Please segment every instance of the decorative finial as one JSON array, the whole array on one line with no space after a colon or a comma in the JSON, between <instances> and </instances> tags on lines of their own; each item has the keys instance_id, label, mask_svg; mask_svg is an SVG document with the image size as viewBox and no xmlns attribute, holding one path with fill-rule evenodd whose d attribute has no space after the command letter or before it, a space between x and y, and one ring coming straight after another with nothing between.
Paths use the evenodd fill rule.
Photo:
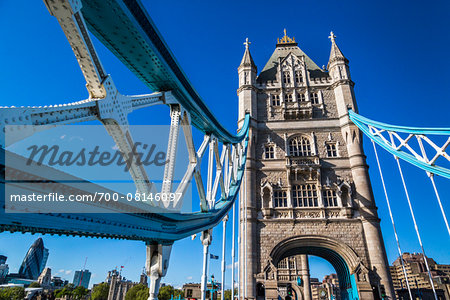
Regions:
<instances>
[{"instance_id":1,"label":"decorative finial","mask_svg":"<svg viewBox=\"0 0 450 300\"><path fill-rule=\"evenodd\" d=\"M250 42L249 41L247 37L246 40L243 44L245 45L246 49L248 49L250 44L252 43Z\"/></svg>"},{"instance_id":2,"label":"decorative finial","mask_svg":"<svg viewBox=\"0 0 450 300\"><path fill-rule=\"evenodd\" d=\"M277 44L296 44L295 39L295 37L291 38L287 36L287 32L285 28L283 31L284 32L284 36L280 39L278 37L277 42Z\"/></svg>"},{"instance_id":3,"label":"decorative finial","mask_svg":"<svg viewBox=\"0 0 450 300\"><path fill-rule=\"evenodd\" d=\"M334 34L332 30L330 33L330 36L327 38L331 38L330 39L333 44L335 41L336 36Z\"/></svg>"}]
</instances>

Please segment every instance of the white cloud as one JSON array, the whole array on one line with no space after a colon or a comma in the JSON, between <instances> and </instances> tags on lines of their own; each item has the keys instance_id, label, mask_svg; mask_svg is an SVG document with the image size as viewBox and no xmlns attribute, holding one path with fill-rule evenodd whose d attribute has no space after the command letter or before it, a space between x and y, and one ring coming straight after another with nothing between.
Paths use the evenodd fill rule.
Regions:
<instances>
[{"instance_id":1,"label":"white cloud","mask_svg":"<svg viewBox=\"0 0 450 300\"><path fill-rule=\"evenodd\" d=\"M65 273L67 275L71 274L72 272L72 270L66 270Z\"/></svg>"},{"instance_id":2,"label":"white cloud","mask_svg":"<svg viewBox=\"0 0 450 300\"><path fill-rule=\"evenodd\" d=\"M66 134L62 135L61 134L60 139L63 139L67 136L65 135Z\"/></svg>"},{"instance_id":3,"label":"white cloud","mask_svg":"<svg viewBox=\"0 0 450 300\"><path fill-rule=\"evenodd\" d=\"M194 278L191 276L186 277L187 280L192 280Z\"/></svg>"}]
</instances>

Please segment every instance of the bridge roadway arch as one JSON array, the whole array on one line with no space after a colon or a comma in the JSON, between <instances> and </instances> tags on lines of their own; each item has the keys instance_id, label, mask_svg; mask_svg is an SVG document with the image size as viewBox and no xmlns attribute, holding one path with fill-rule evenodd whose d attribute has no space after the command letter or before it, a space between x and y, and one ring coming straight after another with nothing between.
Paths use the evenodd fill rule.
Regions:
<instances>
[{"instance_id":1,"label":"bridge roadway arch","mask_svg":"<svg viewBox=\"0 0 450 300\"><path fill-rule=\"evenodd\" d=\"M272 266L277 266L280 261L287 257L298 255L312 255L320 257L328 261L333 266L337 273L339 281L339 286L341 293L341 299L372 299L377 298L372 294L370 285L367 281L368 277L367 269L361 264L361 259L353 249L346 244L329 237L317 235L300 235L287 238L281 241L273 247L270 253L270 258ZM277 287L267 282L264 282L266 299L271 299L271 295L275 296L276 290L270 291L270 287L275 290ZM296 294L300 296L298 299L303 299L301 291L303 290L294 284L293 287ZM265 277L270 279L270 276Z\"/></svg>"}]
</instances>

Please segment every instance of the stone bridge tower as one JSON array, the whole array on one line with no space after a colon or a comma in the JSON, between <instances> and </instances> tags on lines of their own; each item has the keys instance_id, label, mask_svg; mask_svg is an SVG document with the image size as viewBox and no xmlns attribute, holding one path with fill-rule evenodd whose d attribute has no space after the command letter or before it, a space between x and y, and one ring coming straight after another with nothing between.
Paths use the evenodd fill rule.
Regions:
<instances>
[{"instance_id":1,"label":"stone bridge tower","mask_svg":"<svg viewBox=\"0 0 450 300\"><path fill-rule=\"evenodd\" d=\"M311 300L311 292L306 285L309 281L307 255L315 255L324 258L332 264L338 275L341 299L379 299L383 297L395 299L378 216L362 145L362 136L357 127L349 120L348 109L357 109L348 63L335 41L335 36L331 33L331 51L327 69L318 67L297 45L294 38L289 38L285 32L262 71L258 74L247 41L244 56L238 69L239 77L239 123L248 111L251 115L250 142L244 184L241 188L240 213L241 236L240 259L241 296L251 299L294 299L285 292L288 287L298 300ZM283 266L294 257L299 263L298 271L292 272Z\"/></svg>"}]
</instances>

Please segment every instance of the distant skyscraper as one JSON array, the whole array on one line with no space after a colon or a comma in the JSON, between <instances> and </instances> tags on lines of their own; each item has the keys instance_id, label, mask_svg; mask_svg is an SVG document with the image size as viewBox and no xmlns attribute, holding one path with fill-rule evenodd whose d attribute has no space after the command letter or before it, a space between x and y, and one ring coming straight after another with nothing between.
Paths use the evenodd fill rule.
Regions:
<instances>
[{"instance_id":1,"label":"distant skyscraper","mask_svg":"<svg viewBox=\"0 0 450 300\"><path fill-rule=\"evenodd\" d=\"M49 252L48 249L44 248L44 244L42 238L38 238L32 245L28 251L25 257L19 270L19 277L23 278L36 280L42 272L45 267L48 257Z\"/></svg>"},{"instance_id":2,"label":"distant skyscraper","mask_svg":"<svg viewBox=\"0 0 450 300\"><path fill-rule=\"evenodd\" d=\"M81 270L75 272L73 282L74 286L82 286L87 289L89 285L91 275L91 271L90 273L89 270Z\"/></svg>"}]
</instances>

